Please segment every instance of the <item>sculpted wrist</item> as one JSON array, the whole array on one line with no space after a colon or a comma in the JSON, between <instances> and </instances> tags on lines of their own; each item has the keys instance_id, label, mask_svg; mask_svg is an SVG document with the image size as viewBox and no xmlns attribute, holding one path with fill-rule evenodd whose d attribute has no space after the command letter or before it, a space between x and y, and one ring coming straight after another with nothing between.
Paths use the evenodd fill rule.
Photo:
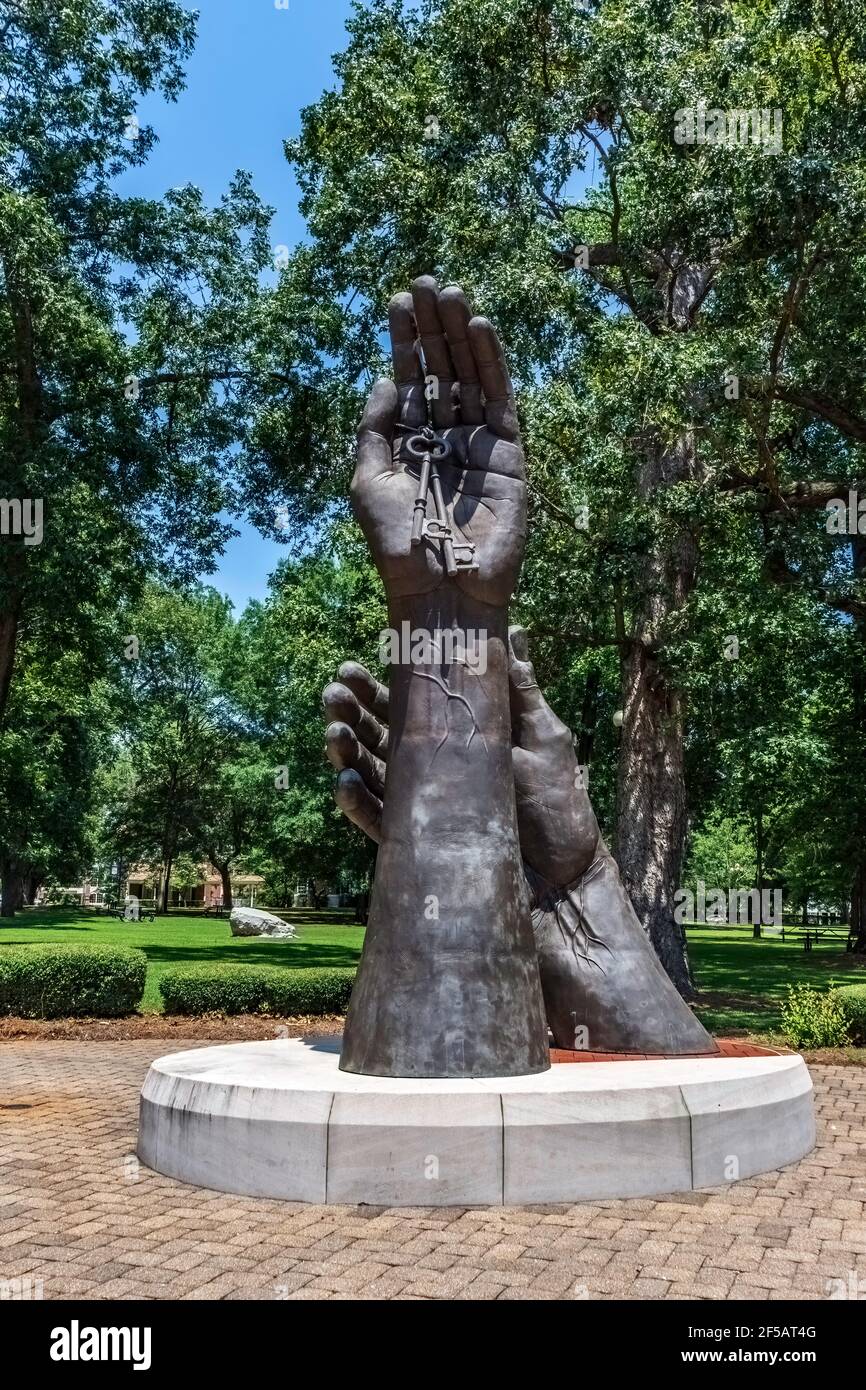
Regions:
<instances>
[{"instance_id":1,"label":"sculpted wrist","mask_svg":"<svg viewBox=\"0 0 866 1390\"><path fill-rule=\"evenodd\" d=\"M592 929L583 910L584 890L605 870L602 854L597 853L590 866L571 883L561 887L551 883L524 862L524 868L529 888L533 929L538 950L564 949L572 952L575 958L590 969L598 969L603 974L611 954L610 948Z\"/></svg>"}]
</instances>

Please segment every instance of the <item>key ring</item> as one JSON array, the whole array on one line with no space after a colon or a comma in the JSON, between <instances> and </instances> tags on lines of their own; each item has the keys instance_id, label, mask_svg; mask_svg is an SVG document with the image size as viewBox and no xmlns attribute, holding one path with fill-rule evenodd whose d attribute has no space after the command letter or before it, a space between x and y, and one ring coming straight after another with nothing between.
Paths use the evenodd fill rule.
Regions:
<instances>
[{"instance_id":1,"label":"key ring","mask_svg":"<svg viewBox=\"0 0 866 1390\"><path fill-rule=\"evenodd\" d=\"M415 499L409 547L418 547L425 538L441 543L446 572L451 579L462 570L478 570L478 562L475 558L475 546L473 542L455 541L453 530L448 518L438 465L454 453L452 443L436 433L433 425L429 396L427 402L428 423L415 432L411 426L398 424L396 428L408 436L403 442L406 452L410 458L421 463L418 494ZM432 488L437 517L426 519L428 489ZM424 355L420 343L415 344L423 369L425 369Z\"/></svg>"},{"instance_id":2,"label":"key ring","mask_svg":"<svg viewBox=\"0 0 866 1390\"><path fill-rule=\"evenodd\" d=\"M407 453L415 460L422 461L429 454L432 459L439 462L449 458L453 453L453 447L449 441L431 433L429 437L425 434L420 432L412 435L403 441Z\"/></svg>"}]
</instances>

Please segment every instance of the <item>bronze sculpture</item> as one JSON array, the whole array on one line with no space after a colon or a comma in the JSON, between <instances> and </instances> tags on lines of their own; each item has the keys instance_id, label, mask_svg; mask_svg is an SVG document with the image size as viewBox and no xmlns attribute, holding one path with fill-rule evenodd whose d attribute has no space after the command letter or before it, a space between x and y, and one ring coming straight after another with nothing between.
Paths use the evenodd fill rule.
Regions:
<instances>
[{"instance_id":1,"label":"bronze sculpture","mask_svg":"<svg viewBox=\"0 0 866 1390\"><path fill-rule=\"evenodd\" d=\"M496 334L486 319L472 318L462 290L423 277L389 306L396 383L376 383L361 423L352 501L386 589L391 626L427 636L416 658L393 665L390 693L359 664L348 662L325 693L328 756L339 770L336 798L343 811L380 844L366 943L346 1023L341 1068L376 1075L427 1077L508 1076L538 1072L549 1066L546 1018L557 1046L595 1051L707 1053L716 1046L668 979L634 913L583 787L569 731L554 715L536 684L522 633L507 627L507 606L523 559L526 508L524 465L510 380ZM485 670L455 656L442 637L471 631L484 634Z\"/></svg>"}]
</instances>

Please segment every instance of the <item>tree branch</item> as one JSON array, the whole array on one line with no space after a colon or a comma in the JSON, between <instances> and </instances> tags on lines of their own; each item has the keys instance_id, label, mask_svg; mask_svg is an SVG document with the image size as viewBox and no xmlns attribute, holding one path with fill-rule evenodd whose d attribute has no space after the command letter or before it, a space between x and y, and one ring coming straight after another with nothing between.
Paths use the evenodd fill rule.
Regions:
<instances>
[{"instance_id":1,"label":"tree branch","mask_svg":"<svg viewBox=\"0 0 866 1390\"><path fill-rule=\"evenodd\" d=\"M765 381L763 389L771 389L776 398L827 421L849 438L862 443L866 443L866 420L847 407L816 391L787 385L783 382L774 384Z\"/></svg>"}]
</instances>

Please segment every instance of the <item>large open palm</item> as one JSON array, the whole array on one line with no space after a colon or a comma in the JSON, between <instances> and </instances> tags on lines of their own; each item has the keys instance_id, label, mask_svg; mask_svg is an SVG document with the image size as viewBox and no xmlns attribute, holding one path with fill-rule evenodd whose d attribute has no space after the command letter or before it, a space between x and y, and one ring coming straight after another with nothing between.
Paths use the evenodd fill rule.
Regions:
<instances>
[{"instance_id":1,"label":"large open palm","mask_svg":"<svg viewBox=\"0 0 866 1390\"><path fill-rule=\"evenodd\" d=\"M373 387L359 431L357 463L351 489L352 501L390 599L428 593L449 581L483 602L504 606L512 594L523 555L526 527L525 470L510 379L496 332L485 318L472 317L464 292L457 285L441 289L431 277L420 277L409 293L396 296L388 308L395 381L381 380ZM441 544L430 537L414 548L410 541L420 464L406 446L413 433L428 422L428 400L434 429L451 445L451 456L438 465L446 511L456 544L473 543L477 569L462 568L452 581L446 577ZM435 515L431 496L427 517Z\"/></svg>"}]
</instances>

